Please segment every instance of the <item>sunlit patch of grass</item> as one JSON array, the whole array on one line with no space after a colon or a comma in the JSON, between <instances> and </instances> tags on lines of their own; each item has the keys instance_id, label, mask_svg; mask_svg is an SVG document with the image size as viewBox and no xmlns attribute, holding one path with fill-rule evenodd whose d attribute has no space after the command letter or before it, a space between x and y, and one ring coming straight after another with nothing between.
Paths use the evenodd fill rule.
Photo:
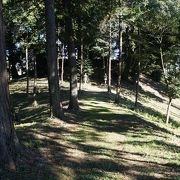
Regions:
<instances>
[{"instance_id":1,"label":"sunlit patch of grass","mask_svg":"<svg viewBox=\"0 0 180 180\"><path fill-rule=\"evenodd\" d=\"M178 146L172 143L168 143L167 138L163 138L154 136L153 135L149 136L144 135L143 137L142 135L138 138L137 136L133 137L134 136L130 136L126 137L128 138L126 142L125 141L126 147L125 149L128 151L130 150L131 153L138 153L143 155L148 162L148 160L153 161L158 163L169 164L175 164L180 165L180 146Z\"/></svg>"},{"instance_id":2,"label":"sunlit patch of grass","mask_svg":"<svg viewBox=\"0 0 180 180\"><path fill-rule=\"evenodd\" d=\"M83 174L82 172L78 177L74 178L76 179L89 180L95 180L99 179L106 180L119 180L120 176L115 173L109 174L109 173L97 170L95 171L95 170L88 173L87 172Z\"/></svg>"},{"instance_id":3,"label":"sunlit patch of grass","mask_svg":"<svg viewBox=\"0 0 180 180\"><path fill-rule=\"evenodd\" d=\"M124 89L123 88L124 93L123 91L120 101L119 106L123 108L123 109L127 109L129 111L138 115L144 119L145 117L148 121L156 123L158 123L160 127L161 126L169 129L175 133L180 135L180 119L171 117L168 125L165 124L166 119L166 115L161 113L158 109L144 105L144 103L147 99L147 98L151 99L153 97L149 96L148 98L147 94L145 97L143 94L139 94L138 104L135 108L134 101L131 95L130 97L126 96L126 90L128 93L128 90ZM153 95L155 99L155 97L157 96ZM166 112L166 109L163 111Z\"/></svg>"},{"instance_id":4,"label":"sunlit patch of grass","mask_svg":"<svg viewBox=\"0 0 180 180\"><path fill-rule=\"evenodd\" d=\"M71 135L67 138L69 138L69 141L78 142L94 141L99 141L101 140L98 133L99 132L95 132L91 130L93 129L88 129L84 130L83 129L76 131L73 135L73 136Z\"/></svg>"},{"instance_id":5,"label":"sunlit patch of grass","mask_svg":"<svg viewBox=\"0 0 180 180\"><path fill-rule=\"evenodd\" d=\"M24 145L26 152L18 157L18 172L13 176L17 179L27 179L31 176L31 179L63 179L101 179L105 180L112 179L156 179L157 175L161 175L162 180L166 176L166 172L170 173L178 174L178 168L180 164L179 142L177 137L171 134L166 125L160 128L162 123L161 119L157 121L151 113L151 111L147 112L141 108L135 109L131 101L125 99L121 101L121 107L108 102L110 97L113 102L114 95L109 95L105 92L83 91L80 96L80 111L76 113L64 112L68 118L67 122L59 121L56 119L49 119L49 111L47 87L47 81L39 80L40 87L40 93L36 96L40 106L33 108L32 103L33 97L26 97L25 90L25 84L24 79L17 85L12 82L11 87L15 93L12 94L17 110L21 119L20 123L16 124L16 128L20 141ZM68 97L67 83L64 83L61 92L63 95L63 104L67 107ZM171 167L175 168L172 171Z\"/></svg>"},{"instance_id":6,"label":"sunlit patch of grass","mask_svg":"<svg viewBox=\"0 0 180 180\"><path fill-rule=\"evenodd\" d=\"M24 123L20 124L17 124L15 125L16 129L26 128L32 126L39 124L40 123L34 122L30 122L32 123L26 123L22 124Z\"/></svg>"},{"instance_id":7,"label":"sunlit patch of grass","mask_svg":"<svg viewBox=\"0 0 180 180\"><path fill-rule=\"evenodd\" d=\"M174 134L180 135L180 123L176 120L170 119L170 123L168 125L164 123L166 118L164 114L163 116L160 112L157 112L152 109L151 109L144 107L139 107L135 108L132 102L127 102L124 104L120 104L121 107L126 109L130 112L141 118L145 119L145 120L157 125L168 130L170 132Z\"/></svg>"}]
</instances>

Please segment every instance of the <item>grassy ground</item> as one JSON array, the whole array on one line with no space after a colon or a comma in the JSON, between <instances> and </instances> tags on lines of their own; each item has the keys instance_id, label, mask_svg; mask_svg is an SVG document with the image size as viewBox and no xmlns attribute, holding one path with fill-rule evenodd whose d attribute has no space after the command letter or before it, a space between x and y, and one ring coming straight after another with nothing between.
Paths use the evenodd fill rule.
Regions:
<instances>
[{"instance_id":1,"label":"grassy ground","mask_svg":"<svg viewBox=\"0 0 180 180\"><path fill-rule=\"evenodd\" d=\"M112 104L113 94L109 96L104 90L94 86L88 86L80 93L80 105L81 109L77 114L64 111L67 117L65 122L55 119L49 119L47 85L45 79L38 80L40 93L38 94L37 99L39 107L32 107L33 98L25 96L25 82L11 84L11 88L15 106L21 120L21 122L16 124L16 128L18 136L24 148L24 153L17 158L17 172L0 172L1 179L29 179L34 180L38 179L42 180L91 179L100 179L104 180L109 179L125 180L132 179L171 179L180 180L180 137L178 133L179 129L179 120L173 120L177 126L172 125L166 126L162 120L164 116L157 112L151 111L141 103L139 105L139 110L134 110L132 102L127 98L122 98L121 105ZM68 93L67 86L63 83L62 95L64 106L66 109Z\"/></svg>"}]
</instances>

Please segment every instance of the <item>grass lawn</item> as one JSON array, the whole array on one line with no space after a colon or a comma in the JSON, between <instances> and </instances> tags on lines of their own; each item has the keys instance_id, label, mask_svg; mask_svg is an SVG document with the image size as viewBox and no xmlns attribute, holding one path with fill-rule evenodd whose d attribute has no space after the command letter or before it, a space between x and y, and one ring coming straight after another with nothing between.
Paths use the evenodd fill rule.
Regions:
<instances>
[{"instance_id":1,"label":"grass lawn","mask_svg":"<svg viewBox=\"0 0 180 180\"><path fill-rule=\"evenodd\" d=\"M17 156L17 172L0 172L0 179L35 180L39 179L46 180L86 179L95 180L99 179L103 180L114 179L120 180L143 179L171 179L180 180L180 137L176 130L179 130L179 121L173 120L176 122L176 126L171 125L167 126L160 120L163 116L159 115L156 121L152 115L152 111L144 110L142 105L139 110L132 109L132 104L129 100L123 99L121 105L116 105L109 100L113 100L113 95L109 96L104 90L96 87L86 88L81 93L79 98L81 110L77 113L69 112L65 109L66 118L65 122L57 119L49 119L47 84L44 79L39 79L38 84L40 93L37 95L38 107L32 107L33 97L27 97L25 93L25 81L18 83L14 82L10 86L14 103L21 122L16 124L16 128L19 139L24 148L24 153ZM68 101L68 89L66 85L63 85L62 92L63 105L66 109Z\"/></svg>"}]
</instances>

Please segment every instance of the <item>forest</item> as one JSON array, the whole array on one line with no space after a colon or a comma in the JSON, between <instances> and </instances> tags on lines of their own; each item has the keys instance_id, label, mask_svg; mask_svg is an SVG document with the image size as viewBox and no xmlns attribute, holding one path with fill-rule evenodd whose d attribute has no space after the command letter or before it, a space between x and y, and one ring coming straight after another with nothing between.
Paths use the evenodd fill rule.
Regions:
<instances>
[{"instance_id":1,"label":"forest","mask_svg":"<svg viewBox=\"0 0 180 180\"><path fill-rule=\"evenodd\" d=\"M159 179L180 180L180 0L41 0L0 0L0 180L92 180L151 180Z\"/></svg>"}]
</instances>

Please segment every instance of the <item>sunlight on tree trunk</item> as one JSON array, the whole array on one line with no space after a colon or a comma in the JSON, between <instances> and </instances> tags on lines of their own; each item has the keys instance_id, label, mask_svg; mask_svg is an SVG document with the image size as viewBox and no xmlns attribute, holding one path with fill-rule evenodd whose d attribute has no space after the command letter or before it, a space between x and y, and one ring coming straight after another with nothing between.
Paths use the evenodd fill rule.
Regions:
<instances>
[{"instance_id":1,"label":"sunlight on tree trunk","mask_svg":"<svg viewBox=\"0 0 180 180\"><path fill-rule=\"evenodd\" d=\"M65 57L64 50L64 43L63 46L61 50L62 54L61 61L61 83L65 82L64 81L64 55Z\"/></svg>"},{"instance_id":2,"label":"sunlight on tree trunk","mask_svg":"<svg viewBox=\"0 0 180 180\"><path fill-rule=\"evenodd\" d=\"M29 56L28 49L28 45L26 45L26 85L27 83L26 89L26 93L28 97L29 95Z\"/></svg>"},{"instance_id":3,"label":"sunlight on tree trunk","mask_svg":"<svg viewBox=\"0 0 180 180\"><path fill-rule=\"evenodd\" d=\"M111 60L111 56L112 50L111 51L112 46L112 42L111 44L112 38L112 26L110 21L109 28L109 52L108 67L108 93L111 93L111 65L112 67L111 63L112 64Z\"/></svg>"},{"instance_id":4,"label":"sunlight on tree trunk","mask_svg":"<svg viewBox=\"0 0 180 180\"><path fill-rule=\"evenodd\" d=\"M36 100L37 92L37 64L35 55L33 55L34 69L34 81L33 96L33 100L34 98L33 102L33 106L36 107L38 106L37 99Z\"/></svg>"},{"instance_id":5,"label":"sunlight on tree trunk","mask_svg":"<svg viewBox=\"0 0 180 180\"><path fill-rule=\"evenodd\" d=\"M70 13L70 9L72 8L71 0L66 0L64 1L66 13L65 23L66 23L65 29L67 37L68 54L68 58L70 65L70 93L69 104L68 109L71 110L75 111L79 110L78 96L78 92L77 75L76 59L75 50L74 33L73 26L73 22L72 17Z\"/></svg>"},{"instance_id":6,"label":"sunlight on tree trunk","mask_svg":"<svg viewBox=\"0 0 180 180\"><path fill-rule=\"evenodd\" d=\"M83 54L83 48L84 50L83 45L83 41L81 37L81 43L80 50L81 48L80 52L81 50L80 55L80 80L79 84L80 82L79 87L80 92L82 90L83 78L83 57L84 59Z\"/></svg>"},{"instance_id":7,"label":"sunlight on tree trunk","mask_svg":"<svg viewBox=\"0 0 180 180\"><path fill-rule=\"evenodd\" d=\"M119 16L119 55L118 70L118 80L117 84L116 91L115 103L119 104L120 102L120 90L121 92L120 88L121 89L120 85L121 87L121 82L122 66L122 60L123 44L123 35L122 22L121 18L122 14L120 15ZM119 4L121 7L120 1Z\"/></svg>"}]
</instances>

